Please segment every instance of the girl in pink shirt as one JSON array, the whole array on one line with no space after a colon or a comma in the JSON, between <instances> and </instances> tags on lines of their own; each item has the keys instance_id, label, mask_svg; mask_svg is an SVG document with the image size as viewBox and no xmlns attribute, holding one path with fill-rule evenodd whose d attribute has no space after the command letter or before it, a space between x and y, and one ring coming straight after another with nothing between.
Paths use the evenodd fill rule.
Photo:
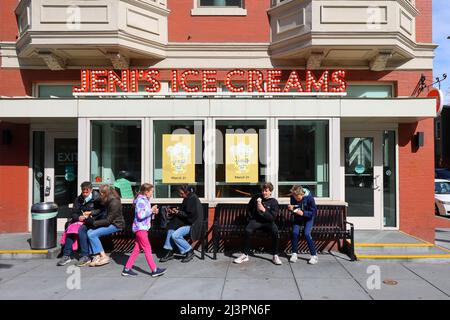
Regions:
<instances>
[{"instance_id":1,"label":"girl in pink shirt","mask_svg":"<svg viewBox=\"0 0 450 320\"><path fill-rule=\"evenodd\" d=\"M139 193L134 200L135 212L134 222L132 227L133 231L136 235L136 241L135 246L122 272L122 276L137 276L137 273L132 270L132 267L138 254L143 250L147 261L151 270L151 276L155 277L163 275L166 271L166 269L160 268L157 267L153 259L151 246L148 237L148 231L151 226L152 214L158 214L158 209L156 205L152 206L150 200L153 194L154 188L152 184L144 183L141 187Z\"/></svg>"}]
</instances>

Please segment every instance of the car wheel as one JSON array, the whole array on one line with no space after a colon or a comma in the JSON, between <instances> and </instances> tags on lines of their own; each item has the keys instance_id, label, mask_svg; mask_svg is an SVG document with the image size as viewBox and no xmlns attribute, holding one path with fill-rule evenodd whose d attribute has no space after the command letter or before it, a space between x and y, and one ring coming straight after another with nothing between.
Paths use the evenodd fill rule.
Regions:
<instances>
[{"instance_id":1,"label":"car wheel","mask_svg":"<svg viewBox=\"0 0 450 320\"><path fill-rule=\"evenodd\" d=\"M435 205L435 215L440 215L439 210L436 204Z\"/></svg>"}]
</instances>

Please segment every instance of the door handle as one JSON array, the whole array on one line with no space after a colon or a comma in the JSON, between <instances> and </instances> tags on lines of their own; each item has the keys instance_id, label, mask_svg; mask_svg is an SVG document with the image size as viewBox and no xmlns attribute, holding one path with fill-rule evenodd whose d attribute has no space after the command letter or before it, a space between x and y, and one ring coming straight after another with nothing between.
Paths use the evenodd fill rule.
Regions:
<instances>
[{"instance_id":1,"label":"door handle","mask_svg":"<svg viewBox=\"0 0 450 320\"><path fill-rule=\"evenodd\" d=\"M373 190L379 190L380 188L380 186L378 184L378 179L380 176L381 175L377 175L373 177L374 181L374 185Z\"/></svg>"},{"instance_id":2,"label":"door handle","mask_svg":"<svg viewBox=\"0 0 450 320\"><path fill-rule=\"evenodd\" d=\"M50 196L51 186L51 178L52 177L48 176L46 178L47 185L46 185L44 193L45 197L46 197Z\"/></svg>"}]
</instances>

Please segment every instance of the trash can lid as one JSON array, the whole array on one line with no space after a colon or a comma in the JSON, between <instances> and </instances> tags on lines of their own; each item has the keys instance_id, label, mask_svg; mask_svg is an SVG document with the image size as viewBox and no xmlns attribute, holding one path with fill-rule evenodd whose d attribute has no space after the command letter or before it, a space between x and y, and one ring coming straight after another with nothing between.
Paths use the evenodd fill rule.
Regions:
<instances>
[{"instance_id":1,"label":"trash can lid","mask_svg":"<svg viewBox=\"0 0 450 320\"><path fill-rule=\"evenodd\" d=\"M58 206L56 203L52 202L41 202L32 205L31 210L32 213L47 213L54 212L58 210Z\"/></svg>"}]
</instances>

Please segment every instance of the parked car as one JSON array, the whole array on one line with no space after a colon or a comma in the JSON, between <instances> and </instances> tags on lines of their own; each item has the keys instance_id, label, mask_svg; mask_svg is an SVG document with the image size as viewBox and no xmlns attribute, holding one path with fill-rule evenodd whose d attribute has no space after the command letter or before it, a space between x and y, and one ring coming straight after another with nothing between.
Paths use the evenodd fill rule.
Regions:
<instances>
[{"instance_id":1,"label":"parked car","mask_svg":"<svg viewBox=\"0 0 450 320\"><path fill-rule=\"evenodd\" d=\"M435 212L437 215L450 216L450 180L439 179L435 179Z\"/></svg>"},{"instance_id":2,"label":"parked car","mask_svg":"<svg viewBox=\"0 0 450 320\"><path fill-rule=\"evenodd\" d=\"M444 168L436 168L435 171L435 179L443 179L450 180L450 169Z\"/></svg>"}]
</instances>

